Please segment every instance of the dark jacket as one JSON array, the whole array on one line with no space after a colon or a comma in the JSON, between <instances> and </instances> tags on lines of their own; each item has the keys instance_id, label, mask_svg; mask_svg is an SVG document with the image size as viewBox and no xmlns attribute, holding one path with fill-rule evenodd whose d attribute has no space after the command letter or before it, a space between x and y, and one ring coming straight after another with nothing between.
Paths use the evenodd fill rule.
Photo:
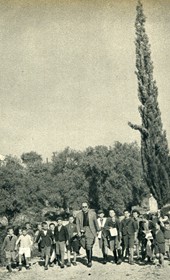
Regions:
<instances>
[{"instance_id":1,"label":"dark jacket","mask_svg":"<svg viewBox=\"0 0 170 280\"><path fill-rule=\"evenodd\" d=\"M151 222L153 221L148 221L148 224L146 228L145 224L146 226L146 222L142 221L139 222L138 238L140 241L145 240L145 232L146 230L150 230L152 234L153 235L154 235L155 229L155 227L153 223Z\"/></svg>"},{"instance_id":2,"label":"dark jacket","mask_svg":"<svg viewBox=\"0 0 170 280\"><path fill-rule=\"evenodd\" d=\"M66 225L67 233L68 231L69 240L73 240L73 239L77 237L73 235L75 234L73 233L75 233L79 234L78 233L76 224L72 223L73 224L69 223Z\"/></svg>"},{"instance_id":3,"label":"dark jacket","mask_svg":"<svg viewBox=\"0 0 170 280\"><path fill-rule=\"evenodd\" d=\"M120 226L120 230L123 236L128 235L134 235L138 228L137 225L137 223L131 218L125 219L125 218L121 221Z\"/></svg>"},{"instance_id":4,"label":"dark jacket","mask_svg":"<svg viewBox=\"0 0 170 280\"><path fill-rule=\"evenodd\" d=\"M54 236L56 242L58 241L60 242L65 241L65 242L69 240L69 237L68 232L66 227L62 225L60 230L59 232L58 226L55 227Z\"/></svg>"},{"instance_id":5,"label":"dark jacket","mask_svg":"<svg viewBox=\"0 0 170 280\"><path fill-rule=\"evenodd\" d=\"M120 230L120 223L118 219L116 217L114 222L110 216L109 218L107 218L104 228L106 232L106 235L110 237L110 233L109 229L112 228L116 228L118 233L118 237L119 236Z\"/></svg>"},{"instance_id":6,"label":"dark jacket","mask_svg":"<svg viewBox=\"0 0 170 280\"><path fill-rule=\"evenodd\" d=\"M53 241L53 236L51 230L48 229L47 232L47 234L45 235L43 230L40 231L35 241L38 242L41 238L41 242L40 244L41 248L44 248L45 246L50 247L52 245Z\"/></svg>"},{"instance_id":7,"label":"dark jacket","mask_svg":"<svg viewBox=\"0 0 170 280\"><path fill-rule=\"evenodd\" d=\"M160 230L159 230L155 233L154 244L160 244L165 243L164 235L162 231Z\"/></svg>"}]
</instances>

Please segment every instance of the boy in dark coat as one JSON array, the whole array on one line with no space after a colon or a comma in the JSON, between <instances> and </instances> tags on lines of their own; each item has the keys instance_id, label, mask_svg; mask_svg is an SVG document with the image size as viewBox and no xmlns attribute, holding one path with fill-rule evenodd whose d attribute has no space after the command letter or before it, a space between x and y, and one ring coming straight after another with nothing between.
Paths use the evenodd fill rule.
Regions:
<instances>
[{"instance_id":1,"label":"boy in dark coat","mask_svg":"<svg viewBox=\"0 0 170 280\"><path fill-rule=\"evenodd\" d=\"M42 225L42 230L41 230L36 238L35 242L38 242L41 238L41 249L43 256L44 254L45 260L45 270L48 270L48 265L51 252L51 248L53 241L53 237L52 232L48 229L48 225L47 222L43 222Z\"/></svg>"},{"instance_id":2,"label":"boy in dark coat","mask_svg":"<svg viewBox=\"0 0 170 280\"><path fill-rule=\"evenodd\" d=\"M129 264L134 264L133 258L134 250L134 241L136 240L137 236L137 230L138 228L136 223L130 216L130 212L127 210L125 210L124 213L124 219L121 221L120 226L120 230L123 241L124 246L125 250L129 252Z\"/></svg>"},{"instance_id":3,"label":"boy in dark coat","mask_svg":"<svg viewBox=\"0 0 170 280\"><path fill-rule=\"evenodd\" d=\"M139 222L138 239L141 245L141 254L142 258L141 260L142 262L145 261L149 263L152 261L153 255L153 237L155 230L155 226L151 220L149 220L149 216L146 214L144 214L141 221Z\"/></svg>"},{"instance_id":4,"label":"boy in dark coat","mask_svg":"<svg viewBox=\"0 0 170 280\"><path fill-rule=\"evenodd\" d=\"M70 267L71 265L70 254L72 250L73 253L73 261L72 263L74 266L77 265L76 260L77 253L79 252L79 244L78 233L76 224L74 224L74 218L71 214L70 216L69 218L69 222L66 226L68 233L69 238L67 248L67 259L68 257L67 267Z\"/></svg>"},{"instance_id":5,"label":"boy in dark coat","mask_svg":"<svg viewBox=\"0 0 170 280\"><path fill-rule=\"evenodd\" d=\"M165 246L165 241L164 234L160 228L160 222L157 222L155 226L156 226L156 231L154 237L154 248L155 254L159 261L160 266L164 267L164 262Z\"/></svg>"},{"instance_id":6,"label":"boy in dark coat","mask_svg":"<svg viewBox=\"0 0 170 280\"><path fill-rule=\"evenodd\" d=\"M54 223L50 223L49 226L49 228L52 234L53 238L51 249L50 262L50 266L53 267L54 265L54 261L56 257L56 247L54 235L55 228L55 224Z\"/></svg>"},{"instance_id":7,"label":"boy in dark coat","mask_svg":"<svg viewBox=\"0 0 170 280\"><path fill-rule=\"evenodd\" d=\"M121 262L121 257L120 240L120 223L116 216L115 211L112 209L110 209L109 214L110 217L107 220L104 227L107 231L107 238L109 242L109 247L112 252L113 252L114 258L115 263L119 265L122 261Z\"/></svg>"},{"instance_id":8,"label":"boy in dark coat","mask_svg":"<svg viewBox=\"0 0 170 280\"><path fill-rule=\"evenodd\" d=\"M69 244L68 243L69 238L67 229L64 225L63 227L63 221L62 217L58 217L57 219L58 225L55 227L54 236L56 243L56 252L58 263L59 263L61 268L64 268L64 262L65 246Z\"/></svg>"}]
</instances>

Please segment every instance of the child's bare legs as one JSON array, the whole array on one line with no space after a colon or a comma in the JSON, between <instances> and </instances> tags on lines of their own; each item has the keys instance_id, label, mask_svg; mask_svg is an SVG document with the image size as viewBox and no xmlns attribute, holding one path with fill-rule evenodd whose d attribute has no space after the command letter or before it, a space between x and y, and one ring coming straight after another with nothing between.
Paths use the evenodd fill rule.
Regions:
<instances>
[{"instance_id":1,"label":"child's bare legs","mask_svg":"<svg viewBox=\"0 0 170 280\"><path fill-rule=\"evenodd\" d=\"M157 259L159 260L159 265L163 267L164 267L164 257L162 253L157 253L156 256ZM158 263L156 263L157 264L158 266Z\"/></svg>"},{"instance_id":2,"label":"child's bare legs","mask_svg":"<svg viewBox=\"0 0 170 280\"><path fill-rule=\"evenodd\" d=\"M76 263L76 259L77 255L76 252L73 252L73 262Z\"/></svg>"},{"instance_id":3,"label":"child's bare legs","mask_svg":"<svg viewBox=\"0 0 170 280\"><path fill-rule=\"evenodd\" d=\"M19 270L22 270L22 256L23 255L19 254Z\"/></svg>"},{"instance_id":4,"label":"child's bare legs","mask_svg":"<svg viewBox=\"0 0 170 280\"><path fill-rule=\"evenodd\" d=\"M19 254L19 266L22 266L22 255Z\"/></svg>"}]
</instances>

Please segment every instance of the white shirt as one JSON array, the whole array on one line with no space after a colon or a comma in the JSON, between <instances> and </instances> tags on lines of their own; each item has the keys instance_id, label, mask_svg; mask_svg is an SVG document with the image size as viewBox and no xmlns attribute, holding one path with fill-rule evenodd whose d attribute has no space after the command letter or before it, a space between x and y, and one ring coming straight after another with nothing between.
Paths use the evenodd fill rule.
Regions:
<instances>
[{"instance_id":1,"label":"white shirt","mask_svg":"<svg viewBox=\"0 0 170 280\"><path fill-rule=\"evenodd\" d=\"M16 243L17 246L19 243L20 247L21 248L30 248L31 247L33 243L30 235L26 234L27 235L20 235Z\"/></svg>"}]
</instances>

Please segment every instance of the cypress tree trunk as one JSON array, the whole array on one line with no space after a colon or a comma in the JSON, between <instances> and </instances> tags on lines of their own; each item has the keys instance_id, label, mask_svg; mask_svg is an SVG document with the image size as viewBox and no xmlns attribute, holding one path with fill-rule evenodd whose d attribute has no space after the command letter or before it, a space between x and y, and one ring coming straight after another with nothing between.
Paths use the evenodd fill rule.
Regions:
<instances>
[{"instance_id":1,"label":"cypress tree trunk","mask_svg":"<svg viewBox=\"0 0 170 280\"><path fill-rule=\"evenodd\" d=\"M158 95L158 90L156 84L156 82L153 78L153 64L151 58L151 54L149 42L148 37L145 31L145 20L146 20L140 0L137 5L137 13L135 25L136 29L136 42L135 40L136 48L136 73L138 81L138 97L140 101L139 112L141 117L142 123L141 125L135 125L129 122L129 126L135 129L140 131L141 135L141 154L144 177L147 184L151 192L158 202L159 206L162 206L166 202L170 201L170 186L168 174L168 155L169 153L167 140L165 131L163 129L161 118L161 114L158 103L157 99Z\"/></svg>"}]
</instances>

